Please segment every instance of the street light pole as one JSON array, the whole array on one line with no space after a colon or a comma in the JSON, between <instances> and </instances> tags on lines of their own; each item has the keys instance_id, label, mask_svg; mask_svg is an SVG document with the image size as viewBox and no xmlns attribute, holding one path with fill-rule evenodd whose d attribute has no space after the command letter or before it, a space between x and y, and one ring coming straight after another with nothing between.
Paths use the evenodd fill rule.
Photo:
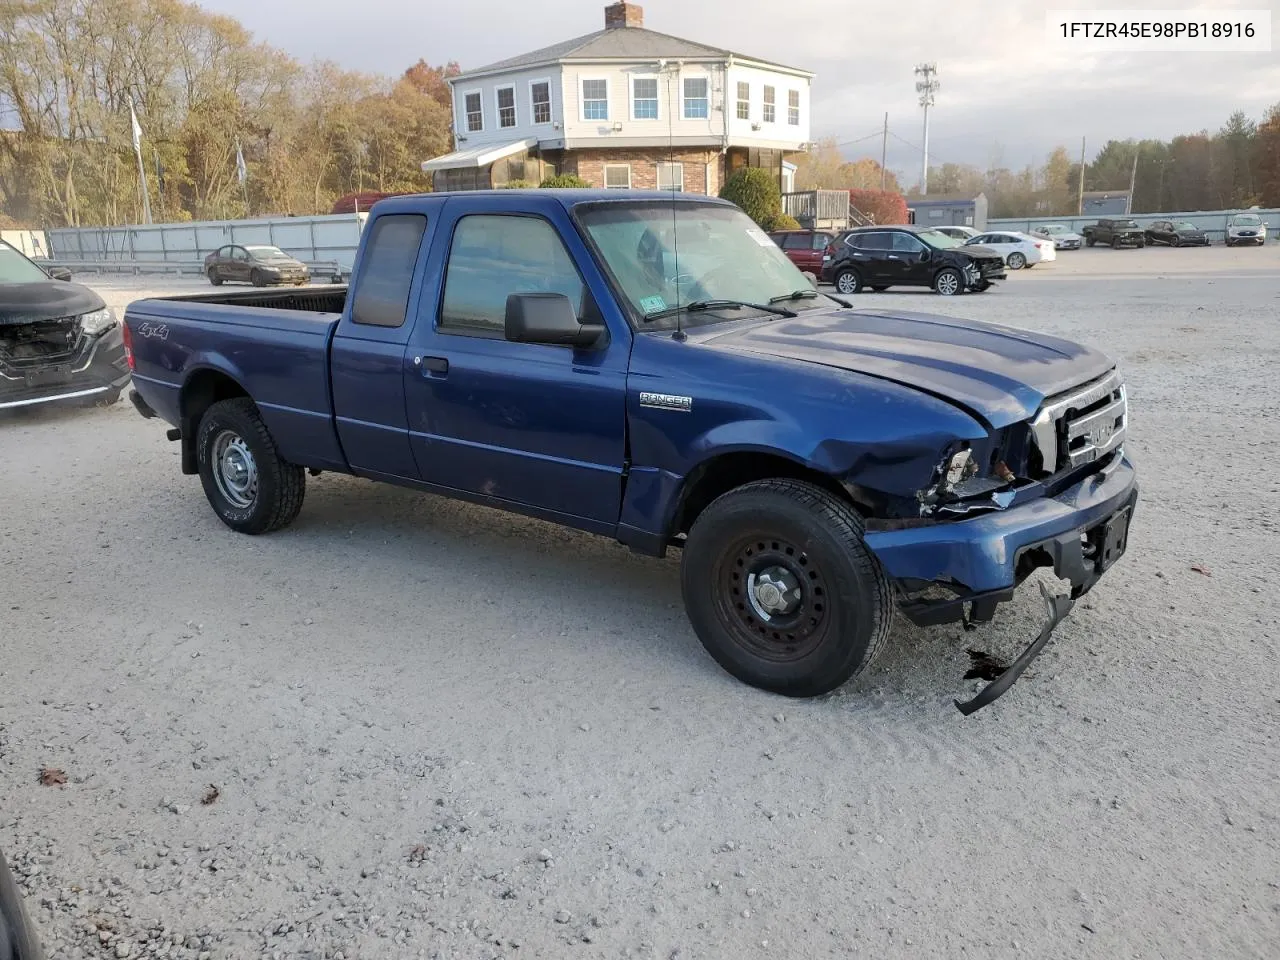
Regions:
<instances>
[{"instance_id":1,"label":"street light pole","mask_svg":"<svg viewBox=\"0 0 1280 960\"><path fill-rule=\"evenodd\" d=\"M921 190L922 195L927 195L928 177L929 108L935 103L935 95L940 86L937 76L937 67L935 63L924 63L916 66L914 72L920 79L916 83L916 90L920 95L919 102L923 109L923 132L922 155Z\"/></svg>"}]
</instances>

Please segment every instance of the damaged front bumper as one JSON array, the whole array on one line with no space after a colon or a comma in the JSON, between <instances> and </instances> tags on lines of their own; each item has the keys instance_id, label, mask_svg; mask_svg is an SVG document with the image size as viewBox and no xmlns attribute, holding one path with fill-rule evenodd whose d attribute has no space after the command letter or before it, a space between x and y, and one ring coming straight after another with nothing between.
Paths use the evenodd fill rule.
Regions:
<instances>
[{"instance_id":1,"label":"damaged front bumper","mask_svg":"<svg viewBox=\"0 0 1280 960\"><path fill-rule=\"evenodd\" d=\"M1051 613L1042 633L1006 672L961 710L966 713L984 706L1003 693L1041 649L1075 600L1089 590L1126 550L1130 523L1138 497L1136 473L1121 451L1102 469L1052 497L1043 497L965 519L906 529L867 532L866 542L897 589L900 612L920 626L962 621L967 625L991 620L999 604L1012 598L1017 587L1038 568L1051 567L1059 578L1070 584L1069 596L1045 597Z\"/></svg>"},{"instance_id":2,"label":"damaged front bumper","mask_svg":"<svg viewBox=\"0 0 1280 960\"><path fill-rule=\"evenodd\" d=\"M97 336L87 338L67 355L47 360L11 361L0 355L0 411L53 403L91 403L113 393L117 394L128 383L130 376L124 350L120 324L116 325Z\"/></svg>"}]
</instances>

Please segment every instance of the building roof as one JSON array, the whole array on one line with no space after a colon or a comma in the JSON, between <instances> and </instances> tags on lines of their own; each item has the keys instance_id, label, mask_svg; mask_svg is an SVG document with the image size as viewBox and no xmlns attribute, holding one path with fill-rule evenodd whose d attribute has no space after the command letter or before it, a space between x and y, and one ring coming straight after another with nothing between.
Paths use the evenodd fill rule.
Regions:
<instances>
[{"instance_id":1,"label":"building roof","mask_svg":"<svg viewBox=\"0 0 1280 960\"><path fill-rule=\"evenodd\" d=\"M980 193L976 194L931 194L920 197L907 197L907 206L935 204L953 204L972 203L985 194Z\"/></svg>"},{"instance_id":2,"label":"building roof","mask_svg":"<svg viewBox=\"0 0 1280 960\"><path fill-rule=\"evenodd\" d=\"M725 49L702 44L639 27L625 27L601 30L464 72L452 79L456 81L479 75L526 68L564 61L589 60L615 60L624 61L670 59L722 59L731 57L812 76L808 71L736 53Z\"/></svg>"},{"instance_id":3,"label":"building roof","mask_svg":"<svg viewBox=\"0 0 1280 960\"><path fill-rule=\"evenodd\" d=\"M491 144L465 150L457 151L437 157L422 163L421 168L424 172L431 173L438 170L468 168L479 168L537 145L537 139L523 139L503 144Z\"/></svg>"}]
</instances>

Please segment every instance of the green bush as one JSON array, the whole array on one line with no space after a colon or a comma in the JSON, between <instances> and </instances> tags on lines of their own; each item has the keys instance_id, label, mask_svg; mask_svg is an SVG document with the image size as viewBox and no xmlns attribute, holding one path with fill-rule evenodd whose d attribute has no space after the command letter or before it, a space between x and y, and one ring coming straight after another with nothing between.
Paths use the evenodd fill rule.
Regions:
<instances>
[{"instance_id":1,"label":"green bush","mask_svg":"<svg viewBox=\"0 0 1280 960\"><path fill-rule=\"evenodd\" d=\"M794 217L782 212L775 214L759 225L766 231L797 230L801 228L801 224Z\"/></svg>"},{"instance_id":2,"label":"green bush","mask_svg":"<svg viewBox=\"0 0 1280 960\"><path fill-rule=\"evenodd\" d=\"M562 174L557 176L545 178L539 186L544 189L575 189L588 188L592 185L575 174Z\"/></svg>"},{"instance_id":3,"label":"green bush","mask_svg":"<svg viewBox=\"0 0 1280 960\"><path fill-rule=\"evenodd\" d=\"M735 173L726 183L719 193L720 197L737 205L753 220L763 228L770 229L767 225L782 216L780 188L773 175L761 168L746 168Z\"/></svg>"},{"instance_id":4,"label":"green bush","mask_svg":"<svg viewBox=\"0 0 1280 960\"><path fill-rule=\"evenodd\" d=\"M530 189L537 188L539 185L531 181L520 179L513 179L504 184L500 185L498 189Z\"/></svg>"}]
</instances>

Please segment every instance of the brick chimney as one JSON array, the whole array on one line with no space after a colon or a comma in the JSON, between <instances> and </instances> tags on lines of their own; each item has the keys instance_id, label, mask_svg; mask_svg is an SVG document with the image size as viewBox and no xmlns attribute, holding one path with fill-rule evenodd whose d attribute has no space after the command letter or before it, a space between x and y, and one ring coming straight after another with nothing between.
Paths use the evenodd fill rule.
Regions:
<instances>
[{"instance_id":1,"label":"brick chimney","mask_svg":"<svg viewBox=\"0 0 1280 960\"><path fill-rule=\"evenodd\" d=\"M605 29L632 28L638 28L643 27L643 7L633 3L625 2L617 2L605 7Z\"/></svg>"}]
</instances>

